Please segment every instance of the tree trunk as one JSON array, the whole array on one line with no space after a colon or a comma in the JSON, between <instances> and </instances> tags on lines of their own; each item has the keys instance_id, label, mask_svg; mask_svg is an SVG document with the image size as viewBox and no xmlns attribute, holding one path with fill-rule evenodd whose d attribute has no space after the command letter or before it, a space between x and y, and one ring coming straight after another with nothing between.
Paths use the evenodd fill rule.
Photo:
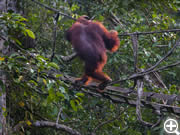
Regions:
<instances>
[{"instance_id":1,"label":"tree trunk","mask_svg":"<svg viewBox=\"0 0 180 135\"><path fill-rule=\"evenodd\" d=\"M0 134L3 135L7 135L6 120L6 118L4 114L5 114L6 108L6 93L3 88L5 83L5 75L3 75L3 70L1 70L0 73L0 82L1 80L0 87ZM0 12L5 12L6 10L6 0L0 0ZM0 56L1 58L3 56L4 48L5 50L4 45L4 40L2 39L0 39Z\"/></svg>"},{"instance_id":2,"label":"tree trunk","mask_svg":"<svg viewBox=\"0 0 180 135\"><path fill-rule=\"evenodd\" d=\"M0 135L8 135L7 125L6 118L6 94L7 84L7 80L6 82L7 77L5 73L7 72L3 70L3 69L1 70L0 71ZM17 11L16 8L16 1L18 0L0 0L0 13L7 12L9 10L16 12ZM4 57L5 55L10 54L10 49L7 45L5 48L4 44L4 40L0 38L0 57Z\"/></svg>"},{"instance_id":3,"label":"tree trunk","mask_svg":"<svg viewBox=\"0 0 180 135\"><path fill-rule=\"evenodd\" d=\"M4 89L5 87L6 81L6 77L3 70L1 70L0 73L0 82L1 80L0 87L0 129L1 127L0 132L1 135L6 135L8 134L7 131L6 116L5 117L6 109L6 89Z\"/></svg>"},{"instance_id":4,"label":"tree trunk","mask_svg":"<svg viewBox=\"0 0 180 135\"><path fill-rule=\"evenodd\" d=\"M6 10L6 0L0 0L0 12L2 12Z\"/></svg>"}]
</instances>

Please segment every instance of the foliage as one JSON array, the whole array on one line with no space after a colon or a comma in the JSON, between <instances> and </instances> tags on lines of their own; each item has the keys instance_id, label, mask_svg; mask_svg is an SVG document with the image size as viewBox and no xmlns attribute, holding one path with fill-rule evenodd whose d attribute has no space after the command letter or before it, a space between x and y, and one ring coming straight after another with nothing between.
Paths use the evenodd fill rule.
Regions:
<instances>
[{"instance_id":1,"label":"foliage","mask_svg":"<svg viewBox=\"0 0 180 135\"><path fill-rule=\"evenodd\" d=\"M25 22L28 20L18 14L12 13L5 13L1 16L0 17L0 22L1 20L0 28L2 29L1 34L5 36L9 36L7 38L14 41L18 44L21 45L21 42L16 38L17 34L22 33L26 36L28 35L30 37L34 39L35 39L35 35L34 34L31 30L27 28Z\"/></svg>"},{"instance_id":2,"label":"foliage","mask_svg":"<svg viewBox=\"0 0 180 135\"><path fill-rule=\"evenodd\" d=\"M119 118L104 125L97 130L97 135L132 135L141 135L145 134L150 135L163 134L163 122L159 125L152 129L144 126L139 123L136 116L136 111L134 107L131 107L126 104L115 104L108 100L92 97L79 91L72 85L59 79L64 74L78 77L83 74L82 62L77 58L68 63L61 61L61 55L70 55L73 51L71 46L64 38L65 31L71 26L74 21L60 15L56 29L56 47L54 60L50 60L52 53L54 26L54 19L55 13L51 11L39 6L30 0L24 0L17 3L25 9L24 17L18 14L12 13L5 13L0 16L0 35L5 37L6 41L5 45L13 48L14 52L9 55L4 55L0 56L0 67L7 73L8 79L6 90L8 95L7 104L7 111L9 123L12 127L25 120L29 128L22 129L19 134L26 134L30 135L37 134L67 134L67 133L48 128L40 129L35 127L31 127L31 121L42 120L56 121L60 109L61 110L59 122L69 126L79 131L83 134L90 134L99 125L104 122L118 117ZM38 0L42 3L46 4L50 7L54 8L73 17L77 17L85 14L95 18L96 20L103 21L105 26L109 29L116 29L120 34L126 32L139 32L163 30L174 28L178 28L179 22L178 0L167 0L155 1L151 0L147 1L142 0L138 1L132 0L128 1L110 0L87 1L77 0L69 0L65 1L59 0ZM163 34L142 35L138 37L139 41L138 60L138 67L145 69L153 65L175 44L178 34L174 33L161 33ZM117 53L109 54L108 62L104 70L114 80L126 78L134 72L133 61L133 54L132 45L130 37L121 37L121 47ZM180 80L180 72L178 66L160 73L162 79L166 85L168 89L155 88L146 83L143 91L154 91L159 93L172 94L178 94L180 88L179 84ZM18 40L21 35L30 37L36 40L37 47L31 50L23 49L24 43ZM149 109L143 109L142 113L144 120L155 123L159 117ZM179 47L168 60L163 62L160 66L168 65L177 61L180 57L179 53L180 49ZM114 84L125 88L134 86L132 81L127 81L121 84Z\"/></svg>"}]
</instances>

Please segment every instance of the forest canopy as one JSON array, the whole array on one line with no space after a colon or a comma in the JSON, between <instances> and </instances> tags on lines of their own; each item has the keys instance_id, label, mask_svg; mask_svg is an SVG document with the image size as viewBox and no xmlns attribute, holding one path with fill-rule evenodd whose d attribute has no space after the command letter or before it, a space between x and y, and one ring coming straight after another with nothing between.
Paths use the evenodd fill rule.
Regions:
<instances>
[{"instance_id":1,"label":"forest canopy","mask_svg":"<svg viewBox=\"0 0 180 135\"><path fill-rule=\"evenodd\" d=\"M0 134L5 135L54 135L58 134L65 135L132 135L163 135L168 133L164 129L164 122L169 118L176 120L180 125L180 36L180 4L179 0L150 0L146 1L142 0L97 0L95 1L89 0L2 0L0 2ZM101 22L108 31L113 30L118 32L118 36L120 43L119 49L115 52L111 53L107 51L107 62L102 71L112 79L112 82L108 81L107 85L102 93L98 91L98 86L99 82L94 81L87 86L76 84L76 78L82 77L84 73L84 62L78 57L76 52L72 45L65 37L67 32L82 14L88 16L90 20ZM93 28L92 32L97 30Z\"/></svg>"}]
</instances>

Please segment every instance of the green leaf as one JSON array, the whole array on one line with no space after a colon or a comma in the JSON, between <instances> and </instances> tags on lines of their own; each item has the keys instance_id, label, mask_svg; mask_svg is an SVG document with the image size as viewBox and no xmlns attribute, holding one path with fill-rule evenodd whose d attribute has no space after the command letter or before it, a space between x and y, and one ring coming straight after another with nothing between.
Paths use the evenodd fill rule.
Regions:
<instances>
[{"instance_id":1,"label":"green leaf","mask_svg":"<svg viewBox=\"0 0 180 135\"><path fill-rule=\"evenodd\" d=\"M63 94L59 92L56 92L56 94L58 97L62 97L64 99L65 98Z\"/></svg>"},{"instance_id":2,"label":"green leaf","mask_svg":"<svg viewBox=\"0 0 180 135\"><path fill-rule=\"evenodd\" d=\"M43 56L39 55L36 56L38 57L36 57L38 61L43 62L44 62L48 59Z\"/></svg>"},{"instance_id":3,"label":"green leaf","mask_svg":"<svg viewBox=\"0 0 180 135\"><path fill-rule=\"evenodd\" d=\"M36 86L38 86L38 85L34 80L30 80L29 83L31 83Z\"/></svg>"},{"instance_id":4,"label":"green leaf","mask_svg":"<svg viewBox=\"0 0 180 135\"><path fill-rule=\"evenodd\" d=\"M56 63L52 62L48 63L48 66L58 69L59 69L59 67Z\"/></svg>"},{"instance_id":5,"label":"green leaf","mask_svg":"<svg viewBox=\"0 0 180 135\"><path fill-rule=\"evenodd\" d=\"M32 38L33 39L35 39L35 35L34 34L31 30L27 29L24 30L27 32L28 36Z\"/></svg>"},{"instance_id":6,"label":"green leaf","mask_svg":"<svg viewBox=\"0 0 180 135\"><path fill-rule=\"evenodd\" d=\"M47 84L47 83L46 79L43 78L43 82L46 86Z\"/></svg>"},{"instance_id":7,"label":"green leaf","mask_svg":"<svg viewBox=\"0 0 180 135\"><path fill-rule=\"evenodd\" d=\"M53 89L52 88L47 92L49 93L49 97L51 100L55 99L56 96Z\"/></svg>"},{"instance_id":8,"label":"green leaf","mask_svg":"<svg viewBox=\"0 0 180 135\"><path fill-rule=\"evenodd\" d=\"M19 20L20 21L24 21L22 22L27 21L29 21L25 18L21 17Z\"/></svg>"},{"instance_id":9,"label":"green leaf","mask_svg":"<svg viewBox=\"0 0 180 135\"><path fill-rule=\"evenodd\" d=\"M77 110L76 104L74 100L72 100L70 101L71 107L72 107L74 111L78 111Z\"/></svg>"},{"instance_id":10,"label":"green leaf","mask_svg":"<svg viewBox=\"0 0 180 135\"><path fill-rule=\"evenodd\" d=\"M84 93L76 93L76 96L80 97L84 97Z\"/></svg>"},{"instance_id":11,"label":"green leaf","mask_svg":"<svg viewBox=\"0 0 180 135\"><path fill-rule=\"evenodd\" d=\"M23 44L16 38L12 37L9 38L13 40L18 44L21 45Z\"/></svg>"},{"instance_id":12,"label":"green leaf","mask_svg":"<svg viewBox=\"0 0 180 135\"><path fill-rule=\"evenodd\" d=\"M55 77L58 78L62 76L62 74L56 74Z\"/></svg>"}]
</instances>

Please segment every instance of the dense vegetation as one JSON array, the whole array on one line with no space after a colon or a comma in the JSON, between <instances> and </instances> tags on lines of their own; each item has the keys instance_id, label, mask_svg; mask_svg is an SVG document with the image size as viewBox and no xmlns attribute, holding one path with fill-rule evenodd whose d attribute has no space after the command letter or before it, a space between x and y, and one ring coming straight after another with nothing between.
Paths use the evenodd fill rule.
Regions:
<instances>
[{"instance_id":1,"label":"dense vegetation","mask_svg":"<svg viewBox=\"0 0 180 135\"><path fill-rule=\"evenodd\" d=\"M63 124L79 132L84 135L89 135L93 133L99 135L138 135L161 135L165 134L163 127L163 122L166 118L172 116L178 120L179 116L170 112L158 114L148 107L141 110L143 119L154 124L162 116L162 120L152 128L144 125L137 119L136 110L136 106L131 106L127 103L115 103L108 99L96 97L86 93L86 91L92 91L88 88L78 89L71 82L60 79L64 75L75 77L80 77L83 73L83 63L78 57L70 61L63 61L63 56L70 56L74 51L70 43L65 40L64 36L66 31L75 21L66 16L59 14L58 20L56 20L57 13L52 10L55 9L72 17L77 18L82 15L87 15L95 20L101 21L109 30L112 29L119 31L121 43L119 50L115 53L108 53L108 61L103 71L108 74L114 80L119 80L126 78L134 73L134 63L133 50L131 36L126 36L120 35L126 33L156 31L175 29L180 27L179 19L180 15L180 4L178 0L150 0L146 1L142 0L137 1L135 0L99 0L95 1L89 0L39 0L39 2L44 4L51 8L50 11L32 0L23 0L15 2L16 12L11 10L1 13L0 18L0 38L4 40L3 47L0 53L0 69L5 75L6 80L0 80L1 92L6 92L6 108L0 108L4 111L3 115L6 116L7 126L9 134L44 135L49 135L60 134L65 135L70 133L50 127L43 128L33 125L33 122L43 120ZM164 56L175 44L179 36L178 32L165 32L143 35L138 35L138 61L137 65L140 70L149 68ZM151 74L152 83L145 81L143 90L146 92L152 92L170 95L179 95L180 91L180 66L176 66ZM164 61L158 67L166 66L180 61L180 47L177 47L173 53ZM135 82L131 80L127 80L121 83L112 84L122 88L132 88ZM26 123L18 128L17 132L14 132L14 128L21 123ZM180 107L180 101L176 101L172 104ZM164 105L166 101L159 101Z\"/></svg>"}]
</instances>

